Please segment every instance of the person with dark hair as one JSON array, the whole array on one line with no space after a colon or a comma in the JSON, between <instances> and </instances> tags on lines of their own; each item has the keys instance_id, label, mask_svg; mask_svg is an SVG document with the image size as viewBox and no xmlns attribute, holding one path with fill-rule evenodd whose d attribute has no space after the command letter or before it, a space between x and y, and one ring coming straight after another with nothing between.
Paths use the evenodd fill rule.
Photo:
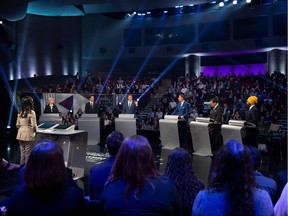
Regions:
<instances>
[{"instance_id":1,"label":"person with dark hair","mask_svg":"<svg viewBox=\"0 0 288 216\"><path fill-rule=\"evenodd\" d=\"M48 104L46 105L44 110L43 113L59 113L58 107L55 105L55 101L54 98L50 98L52 97L48 98Z\"/></svg>"},{"instance_id":2,"label":"person with dark hair","mask_svg":"<svg viewBox=\"0 0 288 216\"><path fill-rule=\"evenodd\" d=\"M215 160L213 161L209 176L208 189L199 192L194 202L192 213L193 216L202 215L216 215L223 216L227 215L240 216L269 216L273 215L273 207L271 199L269 195L265 190L259 189L257 187L253 170L253 165L250 153L247 147L234 140L232 140L221 147L216 156Z\"/></svg>"},{"instance_id":3,"label":"person with dark hair","mask_svg":"<svg viewBox=\"0 0 288 216\"><path fill-rule=\"evenodd\" d=\"M132 94L128 94L127 99L128 100L123 103L123 114L136 114L138 110L138 101L133 101L133 97Z\"/></svg>"},{"instance_id":4,"label":"person with dark hair","mask_svg":"<svg viewBox=\"0 0 288 216\"><path fill-rule=\"evenodd\" d=\"M115 132L110 133L107 138L106 141L106 145L105 145L108 151L110 156L102 162L95 165L91 167L90 171L89 180L88 187L89 185L89 194L90 200L99 200L105 184L108 178L115 160L115 158L122 143L124 139L124 138L123 134L117 131L113 131Z\"/></svg>"},{"instance_id":5,"label":"person with dark hair","mask_svg":"<svg viewBox=\"0 0 288 216\"><path fill-rule=\"evenodd\" d=\"M267 191L269 194L272 201L274 202L276 201L277 187L276 182L271 178L266 177L261 174L258 170L261 163L261 156L257 148L250 146L248 146L252 159L254 170L255 179L258 186L260 188Z\"/></svg>"},{"instance_id":6,"label":"person with dark hair","mask_svg":"<svg viewBox=\"0 0 288 216\"><path fill-rule=\"evenodd\" d=\"M174 181L182 203L183 211L183 215L186 216L191 215L191 212L194 201L199 191L204 189L205 187L204 183L197 177L192 167L192 159L188 152L185 149L177 147L169 154L167 164L165 170L164 175Z\"/></svg>"},{"instance_id":7,"label":"person with dark hair","mask_svg":"<svg viewBox=\"0 0 288 216\"><path fill-rule=\"evenodd\" d=\"M1 156L0 157L0 167L6 171L9 172L18 170L22 167L18 164L10 163L10 162L6 160Z\"/></svg>"},{"instance_id":8,"label":"person with dark hair","mask_svg":"<svg viewBox=\"0 0 288 216\"><path fill-rule=\"evenodd\" d=\"M210 141L211 145L212 153L215 154L223 144L223 138L221 133L221 129L223 113L223 109L215 98L211 98L210 101L210 105L212 108L212 109L210 113L210 119L211 123L209 125L209 129Z\"/></svg>"},{"instance_id":9,"label":"person with dark hair","mask_svg":"<svg viewBox=\"0 0 288 216\"><path fill-rule=\"evenodd\" d=\"M15 190L9 199L7 205L7 215L9 215L50 216L52 215L57 216L80 215L85 215L86 207L85 201L82 192L77 188L71 186L68 178L67 177L67 171L64 163L63 152L62 148L57 144L47 140L39 142L33 149L26 165L23 177L24 185Z\"/></svg>"},{"instance_id":10,"label":"person with dark hair","mask_svg":"<svg viewBox=\"0 0 288 216\"><path fill-rule=\"evenodd\" d=\"M119 215L173 215L181 216L182 212L180 200L174 183L168 178L163 176L159 176L156 167L151 147L148 141L145 137L139 135L135 135L125 139L120 148L113 166L111 174L105 186L102 194L100 203L101 207L106 214L112 215L116 213Z\"/></svg>"},{"instance_id":11,"label":"person with dark hair","mask_svg":"<svg viewBox=\"0 0 288 216\"><path fill-rule=\"evenodd\" d=\"M185 100L185 98L184 94L180 93L178 97L178 101L179 101L175 109L172 114L173 115L178 115L179 119L185 119L187 123L188 121L190 108L189 103L188 104Z\"/></svg>"},{"instance_id":12,"label":"person with dark hair","mask_svg":"<svg viewBox=\"0 0 288 216\"><path fill-rule=\"evenodd\" d=\"M288 197L287 198L288 190L288 183L286 183L286 184L282 191L281 195L276 204L274 207L274 215L277 216L287 216L288 214L288 203L287 199Z\"/></svg>"},{"instance_id":13,"label":"person with dark hair","mask_svg":"<svg viewBox=\"0 0 288 216\"><path fill-rule=\"evenodd\" d=\"M20 164L22 165L26 163L33 148L35 144L35 135L37 127L36 116L34 109L34 103L32 97L28 96L23 98L22 98L19 112L17 117L16 126L18 130L16 138L19 142L20 146Z\"/></svg>"},{"instance_id":14,"label":"person with dark hair","mask_svg":"<svg viewBox=\"0 0 288 216\"><path fill-rule=\"evenodd\" d=\"M87 114L96 113L98 113L98 108L94 100L94 95L91 94L91 96L90 94L88 99L90 100L85 104L85 108L84 112Z\"/></svg>"}]
</instances>

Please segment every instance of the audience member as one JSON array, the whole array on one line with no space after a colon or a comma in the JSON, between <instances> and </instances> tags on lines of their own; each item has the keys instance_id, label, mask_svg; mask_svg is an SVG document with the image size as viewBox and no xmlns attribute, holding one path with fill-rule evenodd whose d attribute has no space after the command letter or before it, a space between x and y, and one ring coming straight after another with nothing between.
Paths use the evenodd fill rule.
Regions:
<instances>
[{"instance_id":1,"label":"audience member","mask_svg":"<svg viewBox=\"0 0 288 216\"><path fill-rule=\"evenodd\" d=\"M62 148L58 145L50 141L43 141L39 142L33 149L26 165L23 177L24 185L15 190L10 198L9 198L7 206L7 216L11 215L48 216L54 215L57 216L80 215L85 215L86 207L85 201L82 192L77 188L71 186L67 177L67 171L64 163L63 152Z\"/></svg>"},{"instance_id":2,"label":"audience member","mask_svg":"<svg viewBox=\"0 0 288 216\"><path fill-rule=\"evenodd\" d=\"M276 204L274 208L274 215L277 216L287 216L288 214L288 200L287 196L288 192L288 183L286 183L285 187L284 187L280 197Z\"/></svg>"},{"instance_id":3,"label":"audience member","mask_svg":"<svg viewBox=\"0 0 288 216\"><path fill-rule=\"evenodd\" d=\"M20 164L22 165L26 163L33 148L35 144L35 133L37 128L36 115L34 109L34 103L32 97L28 96L23 98L22 98L21 102L20 109L17 116L16 127L18 128L18 132L16 138L19 142L20 146Z\"/></svg>"},{"instance_id":4,"label":"audience member","mask_svg":"<svg viewBox=\"0 0 288 216\"><path fill-rule=\"evenodd\" d=\"M268 193L264 190L257 188L253 171L253 165L250 153L247 147L232 139L219 150L213 163L210 171L208 189L199 192L194 202L192 213L193 216L202 215L213 215L217 216L234 215L240 215L269 216L273 215L273 207L271 199Z\"/></svg>"},{"instance_id":5,"label":"audience member","mask_svg":"<svg viewBox=\"0 0 288 216\"><path fill-rule=\"evenodd\" d=\"M173 215L182 216L180 200L174 183L166 177L159 177L157 173L151 146L146 138L138 135L134 135L125 139L120 148L113 166L111 174L101 196L101 205L105 213L109 214L134 215L142 215L146 214L161 215Z\"/></svg>"},{"instance_id":6,"label":"audience member","mask_svg":"<svg viewBox=\"0 0 288 216\"><path fill-rule=\"evenodd\" d=\"M275 181L271 178L266 177L261 174L262 173L258 171L258 169L261 163L261 156L257 148L250 146L248 146L252 159L254 170L255 180L259 188L267 191L269 194L272 201L275 202L277 191L277 186Z\"/></svg>"},{"instance_id":7,"label":"audience member","mask_svg":"<svg viewBox=\"0 0 288 216\"><path fill-rule=\"evenodd\" d=\"M110 174L113 165L115 161L115 158L122 143L124 139L124 138L123 134L117 131L113 131L115 132L110 133L107 138L106 141L106 145L105 145L108 151L110 156L102 162L94 165L90 170L89 183L88 182L90 200L99 200L105 184Z\"/></svg>"},{"instance_id":8,"label":"audience member","mask_svg":"<svg viewBox=\"0 0 288 216\"><path fill-rule=\"evenodd\" d=\"M166 176L175 182L176 187L181 199L183 210L183 215L191 216L191 212L194 201L199 191L205 189L204 183L199 179L197 177L192 167L192 161L191 157L188 152L184 148L176 148L169 154L167 164L165 169L164 176Z\"/></svg>"},{"instance_id":9,"label":"audience member","mask_svg":"<svg viewBox=\"0 0 288 216\"><path fill-rule=\"evenodd\" d=\"M0 167L4 169L4 170L8 172L18 170L22 167L18 164L11 163L3 158L4 157L0 156Z\"/></svg>"}]
</instances>

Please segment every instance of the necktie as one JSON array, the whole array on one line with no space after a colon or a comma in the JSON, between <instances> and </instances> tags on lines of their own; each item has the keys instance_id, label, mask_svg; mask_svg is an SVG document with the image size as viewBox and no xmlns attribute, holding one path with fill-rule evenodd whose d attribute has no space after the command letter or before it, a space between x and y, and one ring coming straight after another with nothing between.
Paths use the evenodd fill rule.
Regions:
<instances>
[{"instance_id":1,"label":"necktie","mask_svg":"<svg viewBox=\"0 0 288 216\"><path fill-rule=\"evenodd\" d=\"M91 107L93 107L93 103L92 102L90 103Z\"/></svg>"},{"instance_id":2,"label":"necktie","mask_svg":"<svg viewBox=\"0 0 288 216\"><path fill-rule=\"evenodd\" d=\"M131 102L129 100L128 105L129 109L131 106Z\"/></svg>"}]
</instances>

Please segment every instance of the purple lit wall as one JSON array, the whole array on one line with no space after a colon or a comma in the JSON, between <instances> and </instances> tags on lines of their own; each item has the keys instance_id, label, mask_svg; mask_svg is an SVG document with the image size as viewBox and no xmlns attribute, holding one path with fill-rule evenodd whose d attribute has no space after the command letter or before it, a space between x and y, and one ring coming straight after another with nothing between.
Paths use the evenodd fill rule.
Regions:
<instances>
[{"instance_id":1,"label":"purple lit wall","mask_svg":"<svg viewBox=\"0 0 288 216\"><path fill-rule=\"evenodd\" d=\"M262 63L263 64L255 64L237 65L233 65L213 66L202 66L201 69L201 73L202 71L205 76L211 76L216 75L216 76L221 74L225 76L226 75L230 75L233 73L235 73L238 77L238 75L242 75L250 73L254 74L258 74L259 72L262 74L264 74L266 70L266 64Z\"/></svg>"}]
</instances>

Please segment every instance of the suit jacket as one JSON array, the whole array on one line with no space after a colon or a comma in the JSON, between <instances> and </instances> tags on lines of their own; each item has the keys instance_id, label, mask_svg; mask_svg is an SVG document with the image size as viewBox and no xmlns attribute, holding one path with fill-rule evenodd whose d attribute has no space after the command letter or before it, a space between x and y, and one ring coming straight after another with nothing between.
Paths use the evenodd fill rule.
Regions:
<instances>
[{"instance_id":1,"label":"suit jacket","mask_svg":"<svg viewBox=\"0 0 288 216\"><path fill-rule=\"evenodd\" d=\"M52 110L51 107L50 108L49 104L47 104L44 110L44 113L59 113L59 111L56 105L55 104L52 106Z\"/></svg>"},{"instance_id":2,"label":"suit jacket","mask_svg":"<svg viewBox=\"0 0 288 216\"><path fill-rule=\"evenodd\" d=\"M31 113L28 114L26 118L21 118L19 114L18 115L16 123L16 127L18 128L18 132L16 138L17 140L26 141L35 141L35 135L37 124L36 119L36 115L34 111L32 110L31 109Z\"/></svg>"},{"instance_id":3,"label":"suit jacket","mask_svg":"<svg viewBox=\"0 0 288 216\"><path fill-rule=\"evenodd\" d=\"M87 114L92 113L98 113L98 107L94 101L93 106L93 108L90 103L91 102L89 102L85 104L85 111L83 111Z\"/></svg>"},{"instance_id":4,"label":"suit jacket","mask_svg":"<svg viewBox=\"0 0 288 216\"><path fill-rule=\"evenodd\" d=\"M132 103L130 107L128 105L128 100L124 102L123 107L123 112L121 113L126 114L136 114L138 110L138 108L135 103L135 101L132 101Z\"/></svg>"},{"instance_id":5,"label":"suit jacket","mask_svg":"<svg viewBox=\"0 0 288 216\"><path fill-rule=\"evenodd\" d=\"M246 112L246 121L252 123L256 125L257 128L258 126L258 111L256 106L254 106Z\"/></svg>"},{"instance_id":6,"label":"suit jacket","mask_svg":"<svg viewBox=\"0 0 288 216\"><path fill-rule=\"evenodd\" d=\"M110 156L110 157L106 159L102 162L93 166L90 170L89 181L88 186L89 190L89 194L90 200L100 200L100 196L103 190L105 184L109 176L113 165L115 160L115 156Z\"/></svg>"},{"instance_id":7,"label":"suit jacket","mask_svg":"<svg viewBox=\"0 0 288 216\"><path fill-rule=\"evenodd\" d=\"M213 109L209 117L214 120L218 123L222 123L223 108L219 105L217 107Z\"/></svg>"},{"instance_id":8,"label":"suit jacket","mask_svg":"<svg viewBox=\"0 0 288 216\"><path fill-rule=\"evenodd\" d=\"M180 102L179 102L176 107L172 114L173 115L183 116L186 121L188 121L189 115L189 107L190 109L189 102L188 104L185 100L183 104L182 107Z\"/></svg>"}]
</instances>

